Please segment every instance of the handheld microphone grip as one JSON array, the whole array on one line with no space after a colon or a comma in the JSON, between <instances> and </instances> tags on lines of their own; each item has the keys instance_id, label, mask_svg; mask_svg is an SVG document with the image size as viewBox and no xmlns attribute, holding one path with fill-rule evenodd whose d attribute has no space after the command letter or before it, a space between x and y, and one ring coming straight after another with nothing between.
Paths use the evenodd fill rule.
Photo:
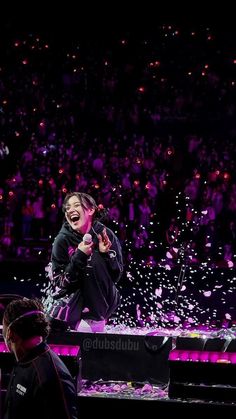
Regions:
<instances>
[{"instance_id":1,"label":"handheld microphone grip","mask_svg":"<svg viewBox=\"0 0 236 419\"><path fill-rule=\"evenodd\" d=\"M85 244L87 244L85 245L91 244L92 240L92 235L88 233L86 233L83 237L83 239L82 239L84 243Z\"/></svg>"}]
</instances>

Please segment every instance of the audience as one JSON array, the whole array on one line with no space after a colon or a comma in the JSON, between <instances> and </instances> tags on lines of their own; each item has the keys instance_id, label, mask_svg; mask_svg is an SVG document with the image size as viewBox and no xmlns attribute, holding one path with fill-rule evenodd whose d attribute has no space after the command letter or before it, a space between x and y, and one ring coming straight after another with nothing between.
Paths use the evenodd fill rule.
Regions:
<instances>
[{"instance_id":1,"label":"audience","mask_svg":"<svg viewBox=\"0 0 236 419\"><path fill-rule=\"evenodd\" d=\"M235 166L236 149L235 145L236 81L233 76L235 63L234 50L222 35L208 28L189 31L173 26L159 26L153 39L132 40L127 37L104 41L74 41L74 47L66 40L58 45L56 41L32 34L16 36L14 40L6 36L0 47L2 58L0 90L1 94L0 122L2 134L1 143L0 217L2 221L0 257L22 257L22 246L30 258L30 247L37 241L48 242L49 248L61 221L59 209L67 193L72 190L91 193L98 202L110 208L110 223L123 244L130 243L134 257L144 253L148 261L150 240L159 244L152 257L156 264L161 263L165 248L175 258L176 251L186 236L191 243L191 263L207 262L214 266L235 263L235 225L236 189ZM179 192L183 199L179 202Z\"/></svg>"}]
</instances>

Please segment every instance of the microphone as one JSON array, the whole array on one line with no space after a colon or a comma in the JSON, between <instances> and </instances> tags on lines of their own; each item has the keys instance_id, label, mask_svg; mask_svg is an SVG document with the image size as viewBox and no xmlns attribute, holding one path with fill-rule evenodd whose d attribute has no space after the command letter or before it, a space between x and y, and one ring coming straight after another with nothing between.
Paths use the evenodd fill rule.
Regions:
<instances>
[{"instance_id":1,"label":"microphone","mask_svg":"<svg viewBox=\"0 0 236 419\"><path fill-rule=\"evenodd\" d=\"M86 233L83 237L83 239L82 239L85 245L91 244L92 240L92 235L88 233Z\"/></svg>"}]
</instances>

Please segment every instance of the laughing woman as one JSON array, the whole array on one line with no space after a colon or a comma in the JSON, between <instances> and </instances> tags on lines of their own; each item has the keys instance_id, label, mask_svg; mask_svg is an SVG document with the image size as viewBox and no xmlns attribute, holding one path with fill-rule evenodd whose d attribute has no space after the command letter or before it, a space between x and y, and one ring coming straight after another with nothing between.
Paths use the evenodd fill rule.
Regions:
<instances>
[{"instance_id":1,"label":"laughing woman","mask_svg":"<svg viewBox=\"0 0 236 419\"><path fill-rule=\"evenodd\" d=\"M43 299L45 308L51 320L52 326L64 322L65 327L74 330L82 331L103 332L107 320L117 308L120 302L120 296L116 284L119 280L123 271L123 262L121 245L115 234L98 220L104 217L106 210L97 205L94 199L88 194L77 192L72 192L65 197L62 209L65 215L65 220L53 244L49 275L50 281Z\"/></svg>"}]
</instances>

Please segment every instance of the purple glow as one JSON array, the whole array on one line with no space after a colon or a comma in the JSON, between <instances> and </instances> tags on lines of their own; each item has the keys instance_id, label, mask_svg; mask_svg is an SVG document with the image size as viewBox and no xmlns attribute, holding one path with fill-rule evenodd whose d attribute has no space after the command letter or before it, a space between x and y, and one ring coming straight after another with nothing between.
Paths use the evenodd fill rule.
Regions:
<instances>
[{"instance_id":1,"label":"purple glow","mask_svg":"<svg viewBox=\"0 0 236 419\"><path fill-rule=\"evenodd\" d=\"M71 356L77 356L79 350L79 346L63 345L59 345L49 344L50 348L58 355ZM0 342L0 353L5 352L9 352L9 351L5 343L4 342ZM236 364L236 359L235 362Z\"/></svg>"},{"instance_id":2,"label":"purple glow","mask_svg":"<svg viewBox=\"0 0 236 419\"><path fill-rule=\"evenodd\" d=\"M63 345L59 345L49 344L50 348L58 355L71 356L77 356L79 350L79 346Z\"/></svg>"},{"instance_id":3,"label":"purple glow","mask_svg":"<svg viewBox=\"0 0 236 419\"><path fill-rule=\"evenodd\" d=\"M232 363L236 363L236 353L231 353L231 361Z\"/></svg>"},{"instance_id":4,"label":"purple glow","mask_svg":"<svg viewBox=\"0 0 236 419\"><path fill-rule=\"evenodd\" d=\"M190 352L188 351L184 351L186 350L182 351L181 358L181 360L185 361L189 361L190 360L189 355Z\"/></svg>"},{"instance_id":5,"label":"purple glow","mask_svg":"<svg viewBox=\"0 0 236 419\"><path fill-rule=\"evenodd\" d=\"M172 350L169 354L169 361L192 362L199 362L222 363L229 363L236 364L236 353L226 352L221 352L199 351L194 351L178 350L174 349L176 350Z\"/></svg>"},{"instance_id":6,"label":"purple glow","mask_svg":"<svg viewBox=\"0 0 236 419\"><path fill-rule=\"evenodd\" d=\"M217 352L210 352L208 358L210 362L214 362L213 363L218 361L219 357L222 358L223 353L222 355L222 353L218 354Z\"/></svg>"},{"instance_id":7,"label":"purple glow","mask_svg":"<svg viewBox=\"0 0 236 419\"><path fill-rule=\"evenodd\" d=\"M198 360L202 362L206 362L209 361L209 352L207 351L201 351L203 352L199 352L199 356Z\"/></svg>"},{"instance_id":8,"label":"purple glow","mask_svg":"<svg viewBox=\"0 0 236 419\"><path fill-rule=\"evenodd\" d=\"M0 353L5 352L9 352L9 351L5 343L4 342L0 342Z\"/></svg>"},{"instance_id":9,"label":"purple glow","mask_svg":"<svg viewBox=\"0 0 236 419\"><path fill-rule=\"evenodd\" d=\"M171 352L170 350L169 356L169 360L171 361L175 361L180 359L180 351L178 350L172 350Z\"/></svg>"},{"instance_id":10,"label":"purple glow","mask_svg":"<svg viewBox=\"0 0 236 419\"><path fill-rule=\"evenodd\" d=\"M199 356L198 351L190 351L189 356L190 361L199 361Z\"/></svg>"}]
</instances>

